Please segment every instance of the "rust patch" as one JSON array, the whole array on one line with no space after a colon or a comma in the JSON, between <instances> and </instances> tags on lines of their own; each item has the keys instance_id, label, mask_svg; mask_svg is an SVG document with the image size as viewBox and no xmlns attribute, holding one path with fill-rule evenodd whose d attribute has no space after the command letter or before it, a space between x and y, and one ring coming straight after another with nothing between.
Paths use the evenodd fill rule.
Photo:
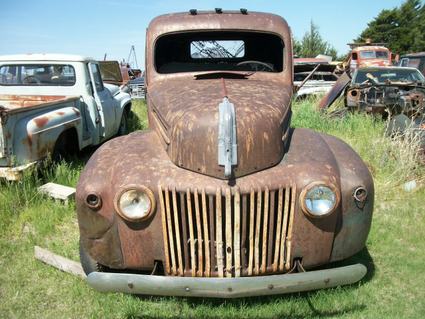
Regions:
<instances>
[{"instance_id":1,"label":"rust patch","mask_svg":"<svg viewBox=\"0 0 425 319\"><path fill-rule=\"evenodd\" d=\"M38 118L34 119L34 121L36 124L38 128L44 127L47 123L49 120L47 116L45 116Z\"/></svg>"}]
</instances>

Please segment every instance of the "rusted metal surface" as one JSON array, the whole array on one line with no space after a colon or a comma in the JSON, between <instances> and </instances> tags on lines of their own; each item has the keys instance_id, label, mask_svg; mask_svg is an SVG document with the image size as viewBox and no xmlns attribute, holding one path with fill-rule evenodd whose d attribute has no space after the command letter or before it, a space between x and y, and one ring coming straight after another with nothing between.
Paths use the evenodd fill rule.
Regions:
<instances>
[{"instance_id":1,"label":"rusted metal surface","mask_svg":"<svg viewBox=\"0 0 425 319\"><path fill-rule=\"evenodd\" d=\"M368 233L372 215L373 195L373 181L366 166L350 147L340 140L305 129L290 129L292 82L292 64L291 39L288 26L282 18L266 13L191 13L185 13L161 16L153 21L148 28L146 59L148 90L148 114L151 130L133 133L106 143L92 156L81 175L77 189L76 202L83 246L95 260L111 268L149 270L158 262L163 263L165 276L181 277L236 277L259 276L289 272L297 262L307 269L328 263L344 255L344 244L349 246L348 257L364 247L364 234ZM154 42L164 34L187 33L199 30L219 33L224 30L276 33L285 44L283 72L252 72L250 76L240 72L218 70L200 78L195 72L157 73L154 64ZM156 208L147 220L135 222L124 221L112 208L114 195L131 185L143 185L155 193ZM219 105L225 95L234 106L237 137L237 165L233 166L231 176L225 176L223 167L218 164ZM337 200L334 210L323 218L316 218L302 211L301 195L306 186L319 182L335 190ZM95 212L86 204L87 193L99 194L105 204ZM367 189L368 195L362 208L357 207L352 193L360 187ZM116 239L107 238L110 242L108 249L97 242L116 229ZM349 223L356 214L363 214L353 226ZM108 251L121 259L108 258ZM334 244L338 252L333 254ZM363 236L357 240L357 233Z\"/></svg>"},{"instance_id":2,"label":"rusted metal surface","mask_svg":"<svg viewBox=\"0 0 425 319\"><path fill-rule=\"evenodd\" d=\"M345 89L349 84L351 82L351 78L347 73L343 73L339 78L329 93L322 98L318 105L320 109L326 109L336 101L336 99L342 95Z\"/></svg>"}]
</instances>

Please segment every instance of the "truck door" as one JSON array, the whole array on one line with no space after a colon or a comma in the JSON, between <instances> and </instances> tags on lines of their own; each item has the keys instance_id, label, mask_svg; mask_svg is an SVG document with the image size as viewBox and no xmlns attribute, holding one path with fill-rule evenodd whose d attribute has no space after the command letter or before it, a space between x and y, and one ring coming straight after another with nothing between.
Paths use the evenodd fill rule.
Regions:
<instances>
[{"instance_id":1,"label":"truck door","mask_svg":"<svg viewBox=\"0 0 425 319\"><path fill-rule=\"evenodd\" d=\"M89 71L93 89L94 98L98 107L99 114L100 118L100 123L99 131L101 140L106 139L112 136L116 133L116 124L115 103L110 91L105 88L103 84L99 67L97 63L89 62Z\"/></svg>"}]
</instances>

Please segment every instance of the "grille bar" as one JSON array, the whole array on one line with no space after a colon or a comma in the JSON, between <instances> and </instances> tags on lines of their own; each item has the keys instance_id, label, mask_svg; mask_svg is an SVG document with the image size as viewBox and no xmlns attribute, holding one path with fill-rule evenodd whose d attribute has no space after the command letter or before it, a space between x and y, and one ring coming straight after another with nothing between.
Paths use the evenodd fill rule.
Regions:
<instances>
[{"instance_id":1,"label":"grille bar","mask_svg":"<svg viewBox=\"0 0 425 319\"><path fill-rule=\"evenodd\" d=\"M204 189L188 189L183 192L177 192L175 188L162 187L158 186L164 242L165 266L165 274L177 276L208 277L212 276L225 277L233 277L248 276L288 271L291 267L292 224L294 219L296 194L295 187L280 188L275 190L264 189L252 190L248 193L241 194L238 188L217 189L215 194L206 194Z\"/></svg>"}]
</instances>

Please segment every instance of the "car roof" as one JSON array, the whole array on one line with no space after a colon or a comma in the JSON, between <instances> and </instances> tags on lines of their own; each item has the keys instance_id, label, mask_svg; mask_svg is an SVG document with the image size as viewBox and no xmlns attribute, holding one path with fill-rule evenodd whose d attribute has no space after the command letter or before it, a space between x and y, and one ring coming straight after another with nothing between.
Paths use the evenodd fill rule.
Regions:
<instances>
[{"instance_id":1,"label":"car roof","mask_svg":"<svg viewBox=\"0 0 425 319\"><path fill-rule=\"evenodd\" d=\"M46 53L40 54L27 54L5 55L0 55L0 61L47 61L80 62L89 62L96 61L92 58L79 55L61 54L56 54Z\"/></svg>"}]
</instances>

